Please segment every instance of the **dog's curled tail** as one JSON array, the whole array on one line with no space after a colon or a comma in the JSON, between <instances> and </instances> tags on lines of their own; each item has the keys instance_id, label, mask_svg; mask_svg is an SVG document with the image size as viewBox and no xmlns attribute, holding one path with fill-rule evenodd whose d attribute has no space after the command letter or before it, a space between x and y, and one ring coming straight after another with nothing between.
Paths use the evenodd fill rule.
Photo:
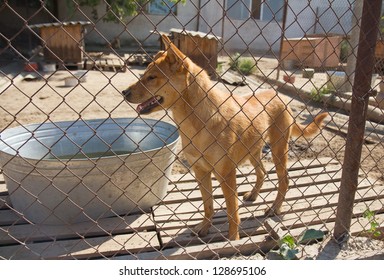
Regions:
<instances>
[{"instance_id":1,"label":"dog's curled tail","mask_svg":"<svg viewBox=\"0 0 384 280\"><path fill-rule=\"evenodd\" d=\"M327 111L316 116L313 122L312 121L309 125L305 125L294 123L292 127L292 136L297 137L302 137L309 138L315 136L320 130L323 126L323 121L329 114L328 115Z\"/></svg>"}]
</instances>

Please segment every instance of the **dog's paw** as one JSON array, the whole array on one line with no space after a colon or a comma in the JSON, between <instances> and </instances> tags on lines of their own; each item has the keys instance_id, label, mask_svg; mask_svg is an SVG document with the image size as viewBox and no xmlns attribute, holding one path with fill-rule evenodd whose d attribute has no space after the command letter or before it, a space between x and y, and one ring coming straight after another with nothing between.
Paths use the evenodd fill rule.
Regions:
<instances>
[{"instance_id":1,"label":"dog's paw","mask_svg":"<svg viewBox=\"0 0 384 280\"><path fill-rule=\"evenodd\" d=\"M250 191L246 193L243 196L243 200L246 201L252 202L256 200L256 195L253 194L252 191Z\"/></svg>"},{"instance_id":2,"label":"dog's paw","mask_svg":"<svg viewBox=\"0 0 384 280\"><path fill-rule=\"evenodd\" d=\"M202 222L198 224L192 229L192 235L198 236L200 237L204 237L208 235L210 227L211 227L211 223L203 222Z\"/></svg>"},{"instance_id":3,"label":"dog's paw","mask_svg":"<svg viewBox=\"0 0 384 280\"><path fill-rule=\"evenodd\" d=\"M277 216L281 214L281 210L279 209L273 208L275 207L269 207L271 208L267 208L265 212L265 217L268 217Z\"/></svg>"}]
</instances>

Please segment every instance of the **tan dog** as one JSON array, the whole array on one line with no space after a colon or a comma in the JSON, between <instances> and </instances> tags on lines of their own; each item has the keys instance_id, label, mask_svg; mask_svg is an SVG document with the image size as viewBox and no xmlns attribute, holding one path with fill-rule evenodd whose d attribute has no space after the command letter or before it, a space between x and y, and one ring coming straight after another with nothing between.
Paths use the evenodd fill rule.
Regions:
<instances>
[{"instance_id":1,"label":"tan dog","mask_svg":"<svg viewBox=\"0 0 384 280\"><path fill-rule=\"evenodd\" d=\"M295 123L289 108L275 90L269 90L247 97L237 96L220 91L214 86L206 72L184 55L167 37L163 35L162 39L167 47L167 51L158 53L139 81L122 92L127 102L140 103L136 109L138 113L145 114L164 109L172 111L175 123L178 125L182 141L183 151L193 169L200 188L204 205L205 216L202 222L193 229L200 236L207 236L214 214L211 176L212 172L219 182L225 198L229 223L229 238L233 240L239 239L239 233L238 229L240 222L238 211L238 198L236 182L236 167L247 159L253 164L257 175L257 182L252 190L244 195L244 201L255 201L263 184L266 173L261 160L262 147L269 142L279 182L277 197L272 206L266 211L267 215L278 215L288 189L288 174L287 170L288 142L291 136L300 136L309 137L318 133L324 118L329 114L325 113L318 115L312 123L306 126Z\"/></svg>"}]
</instances>

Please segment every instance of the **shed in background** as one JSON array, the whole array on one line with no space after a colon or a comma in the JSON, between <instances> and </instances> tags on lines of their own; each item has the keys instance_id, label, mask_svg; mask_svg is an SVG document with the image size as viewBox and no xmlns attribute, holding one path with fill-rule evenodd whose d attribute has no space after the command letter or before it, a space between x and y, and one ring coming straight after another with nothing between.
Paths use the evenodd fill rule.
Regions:
<instances>
[{"instance_id":1,"label":"shed in background","mask_svg":"<svg viewBox=\"0 0 384 280\"><path fill-rule=\"evenodd\" d=\"M202 32L191 31L180 29L174 29L172 28L168 34L172 42L187 56L195 63L201 67L205 70L210 74L214 74L216 70L218 63L218 43L222 38ZM161 42L161 48L165 50L165 47Z\"/></svg>"},{"instance_id":2,"label":"shed in background","mask_svg":"<svg viewBox=\"0 0 384 280\"><path fill-rule=\"evenodd\" d=\"M43 42L43 47L44 57L46 62L54 62L66 64L77 64L83 62L84 52L84 42L85 26L92 24L86 21L78 21L74 22L63 22L47 23L31 25L30 28L39 28L41 38Z\"/></svg>"},{"instance_id":3,"label":"shed in background","mask_svg":"<svg viewBox=\"0 0 384 280\"><path fill-rule=\"evenodd\" d=\"M302 38L292 38L284 39L283 42L281 52L281 58L286 69L293 67L306 68L304 67L317 68L337 68L340 64L340 58L341 44L343 37L339 35L330 35L315 34L311 35L308 35Z\"/></svg>"}]
</instances>

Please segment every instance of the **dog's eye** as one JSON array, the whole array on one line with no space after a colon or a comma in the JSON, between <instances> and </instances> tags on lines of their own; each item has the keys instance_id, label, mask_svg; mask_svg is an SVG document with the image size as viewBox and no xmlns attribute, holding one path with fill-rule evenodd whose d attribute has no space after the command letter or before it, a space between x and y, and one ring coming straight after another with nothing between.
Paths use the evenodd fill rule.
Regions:
<instances>
[{"instance_id":1,"label":"dog's eye","mask_svg":"<svg viewBox=\"0 0 384 280\"><path fill-rule=\"evenodd\" d=\"M156 79L156 76L152 75L150 76L148 76L147 79L149 81Z\"/></svg>"}]
</instances>

